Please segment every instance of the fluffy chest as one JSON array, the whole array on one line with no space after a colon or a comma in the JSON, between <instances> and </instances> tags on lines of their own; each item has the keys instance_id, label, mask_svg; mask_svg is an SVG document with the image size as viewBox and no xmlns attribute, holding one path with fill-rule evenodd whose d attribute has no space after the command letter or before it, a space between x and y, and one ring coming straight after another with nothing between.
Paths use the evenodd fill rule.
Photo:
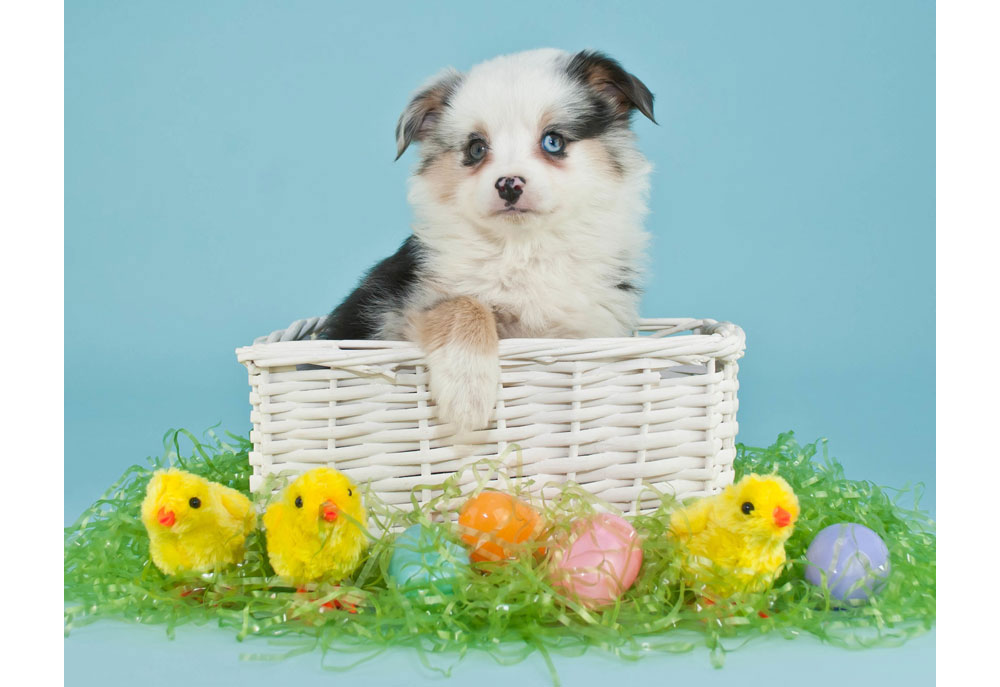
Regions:
<instances>
[{"instance_id":1,"label":"fluffy chest","mask_svg":"<svg viewBox=\"0 0 1000 687\"><path fill-rule=\"evenodd\" d=\"M631 269L619 257L598 252L585 252L565 243L525 242L520 244L451 246L435 255L429 264L432 284L445 297L466 296L476 298L494 310L502 337L592 337L628 335L636 318L637 294L628 280Z\"/></svg>"},{"instance_id":2,"label":"fluffy chest","mask_svg":"<svg viewBox=\"0 0 1000 687\"><path fill-rule=\"evenodd\" d=\"M785 562L785 551L782 543L768 540L764 541L753 541L720 527L710 527L695 538L691 547L693 553L711 560L717 565L743 575L753 575L773 572Z\"/></svg>"},{"instance_id":3,"label":"fluffy chest","mask_svg":"<svg viewBox=\"0 0 1000 687\"><path fill-rule=\"evenodd\" d=\"M151 548L154 559L163 567L170 569L204 570L218 564L236 561L242 556L244 537L232 527L226 527L224 522L219 529L206 529L177 535L173 533L161 533L151 536Z\"/></svg>"}]
</instances>

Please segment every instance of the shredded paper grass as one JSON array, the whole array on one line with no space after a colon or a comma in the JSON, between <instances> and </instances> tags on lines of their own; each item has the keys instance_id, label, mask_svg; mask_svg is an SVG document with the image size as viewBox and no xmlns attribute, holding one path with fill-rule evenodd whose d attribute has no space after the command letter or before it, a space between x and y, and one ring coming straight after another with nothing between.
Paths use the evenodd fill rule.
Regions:
<instances>
[{"instance_id":1,"label":"shredded paper grass","mask_svg":"<svg viewBox=\"0 0 1000 687\"><path fill-rule=\"evenodd\" d=\"M708 647L714 665L721 666L727 653L764 634L792 638L805 633L846 648L893 645L930 629L935 619L936 546L933 521L918 507L920 488L899 491L845 478L842 466L828 456L825 441L799 446L792 433L782 434L770 448L739 447L736 474L778 472L797 492L802 512L786 547L789 563L769 591L732 600L731 605L707 605L680 582L677 551L666 535L673 501L663 494L663 506L651 514L628 517L642 538L644 559L637 581L616 605L591 610L560 594L546 578L547 557L527 554L507 563L482 563L461 572L451 594L407 594L386 582L394 534L410 524L444 520L463 496L453 477L438 497L405 515L383 505L373 493L364 493L370 516L370 553L351 579L321 584L305 593L280 583L268 563L264 537L259 530L250 536L243 564L217 573L167 577L150 562L148 537L140 519L140 505L153 470L175 466L249 494L248 440L209 431L202 439L182 429L166 434L164 456L131 468L65 532L65 632L107 618L164 626L170 638L181 625L214 623L242 640L253 637L266 640L247 644L246 660L274 660L311 651L320 652L323 667L342 671L391 647L412 647L429 669L445 673L468 651L485 651L501 664L516 663L537 652L558 684L551 655L579 655L593 646L631 661L653 653L689 651L699 645ZM862 523L876 532L889 547L892 569L883 589L868 602L845 607L804 580L806 548L821 528L840 522ZM605 506L578 487L568 484L555 499L528 496L529 483L516 475L516 460L481 461L473 468L481 478L498 477L503 489L532 503L552 525L544 536L548 541L571 522ZM525 551L537 551L546 541L524 542ZM253 495L262 508L266 497Z\"/></svg>"}]
</instances>

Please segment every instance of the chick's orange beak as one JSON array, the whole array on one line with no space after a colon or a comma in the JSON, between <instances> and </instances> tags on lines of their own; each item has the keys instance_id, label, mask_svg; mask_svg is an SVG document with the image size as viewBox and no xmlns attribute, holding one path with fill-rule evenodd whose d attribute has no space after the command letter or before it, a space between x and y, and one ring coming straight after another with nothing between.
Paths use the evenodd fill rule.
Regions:
<instances>
[{"instance_id":1,"label":"chick's orange beak","mask_svg":"<svg viewBox=\"0 0 1000 687\"><path fill-rule=\"evenodd\" d=\"M175 523L176 519L175 512L166 510L162 505L157 512L157 519L160 524L166 527L172 527Z\"/></svg>"},{"instance_id":2,"label":"chick's orange beak","mask_svg":"<svg viewBox=\"0 0 1000 687\"><path fill-rule=\"evenodd\" d=\"M773 512L773 517L775 525L780 528L788 526L791 521L791 514L780 506L776 506Z\"/></svg>"},{"instance_id":3,"label":"chick's orange beak","mask_svg":"<svg viewBox=\"0 0 1000 687\"><path fill-rule=\"evenodd\" d=\"M328 522L334 522L338 516L338 507L333 501L327 500L321 504L320 510L322 518Z\"/></svg>"}]
</instances>

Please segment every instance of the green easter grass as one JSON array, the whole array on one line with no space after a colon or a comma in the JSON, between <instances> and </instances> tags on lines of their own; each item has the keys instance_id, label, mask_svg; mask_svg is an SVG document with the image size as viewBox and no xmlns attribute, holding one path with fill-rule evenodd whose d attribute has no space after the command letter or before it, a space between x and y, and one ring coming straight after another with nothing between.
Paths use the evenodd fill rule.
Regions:
<instances>
[{"instance_id":1,"label":"green easter grass","mask_svg":"<svg viewBox=\"0 0 1000 687\"><path fill-rule=\"evenodd\" d=\"M391 526L442 519L440 513L459 500L459 489L450 483L442 496L411 514L399 515L366 493L373 533L369 557L351 580L320 586L306 594L281 585L268 564L263 536L257 531L249 540L245 562L236 569L184 578L166 576L152 565L139 509L152 470L174 465L248 493L248 440L209 431L202 440L182 429L165 435L165 456L131 468L65 532L65 631L105 618L163 625L171 638L180 625L215 623L240 639L259 637L268 639L243 656L251 660L273 660L318 649L323 667L341 671L394 645L414 648L427 668L444 673L469 650L485 651L501 664L516 663L538 652L558 683L550 654L577 655L594 646L629 660L660 652L686 652L701 644L710 648L713 665L721 666L727 653L764 634L791 638L807 633L844 648L895 645L930 629L935 621L936 581L936 543L933 523L918 506L919 489L899 491L845 478L841 465L827 455L825 441L801 446L789 432L765 449L739 446L736 474L777 472L791 484L800 498L801 514L786 548L790 563L769 591L736 600L725 608L704 605L678 581L676 556L665 534L672 504L668 496L656 513L630 518L643 540L644 561L637 581L618 604L595 612L564 598L545 580L545 560L527 556L503 565L489 564L463 575L451 596L408 597L385 582L393 537L374 534ZM859 522L879 533L889 547L893 572L877 597L868 603L838 610L824 591L803 581L805 551L815 533L836 522ZM532 503L560 527L591 510L599 503L579 488L568 487L556 498ZM526 487L517 477L515 454L503 460L476 464L480 479L499 473L512 493ZM322 603L345 597L359 603L356 613L325 608Z\"/></svg>"}]
</instances>

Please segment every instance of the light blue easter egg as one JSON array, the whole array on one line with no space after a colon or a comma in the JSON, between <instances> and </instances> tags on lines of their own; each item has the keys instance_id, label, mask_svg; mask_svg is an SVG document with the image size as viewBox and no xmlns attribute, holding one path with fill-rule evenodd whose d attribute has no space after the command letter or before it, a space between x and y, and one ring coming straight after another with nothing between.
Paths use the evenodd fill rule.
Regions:
<instances>
[{"instance_id":1,"label":"light blue easter egg","mask_svg":"<svg viewBox=\"0 0 1000 687\"><path fill-rule=\"evenodd\" d=\"M445 594L451 594L455 580L468 565L468 552L462 547L448 540L441 526L411 525L396 538L388 569L389 580L411 596L422 592L435 591Z\"/></svg>"}]
</instances>

